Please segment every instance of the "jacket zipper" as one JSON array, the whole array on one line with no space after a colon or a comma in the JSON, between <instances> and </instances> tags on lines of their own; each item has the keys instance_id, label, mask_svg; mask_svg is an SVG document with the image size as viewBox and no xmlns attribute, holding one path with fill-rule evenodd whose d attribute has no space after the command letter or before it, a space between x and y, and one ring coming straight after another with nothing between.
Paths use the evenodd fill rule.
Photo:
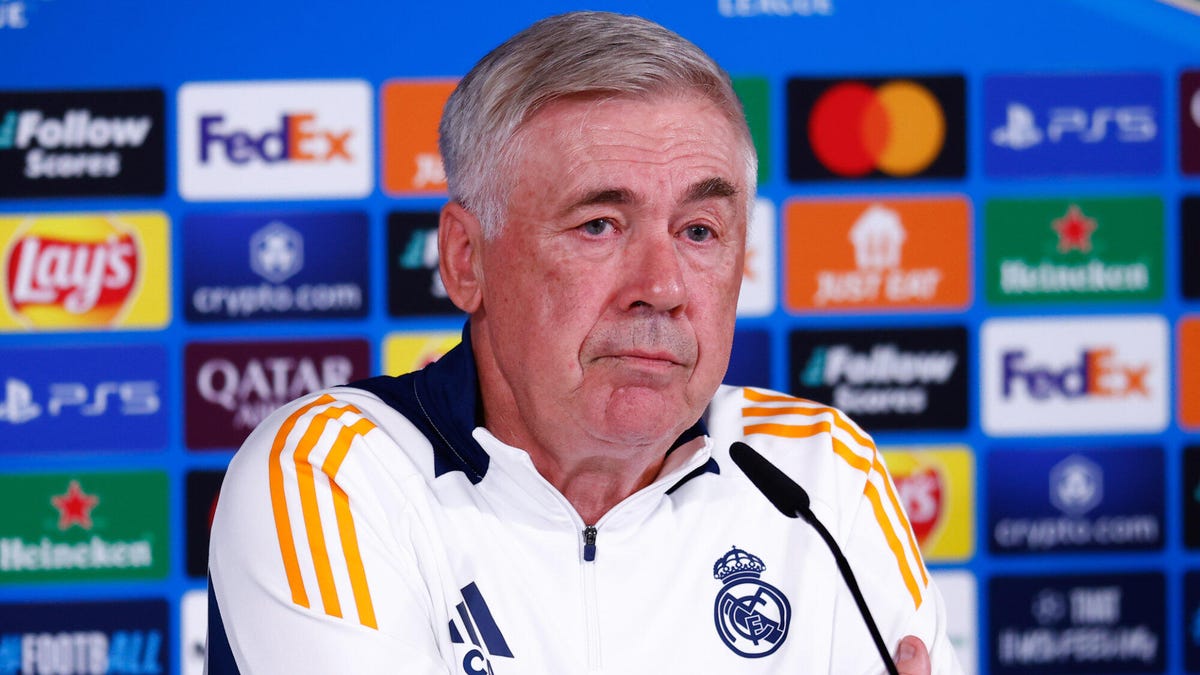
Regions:
<instances>
[{"instance_id":1,"label":"jacket zipper","mask_svg":"<svg viewBox=\"0 0 1200 675\"><path fill-rule=\"evenodd\" d=\"M586 525L582 531L583 541L583 572L584 594L588 640L588 672L601 672L599 622L595 573L596 543L598 531L595 525Z\"/></svg>"}]
</instances>

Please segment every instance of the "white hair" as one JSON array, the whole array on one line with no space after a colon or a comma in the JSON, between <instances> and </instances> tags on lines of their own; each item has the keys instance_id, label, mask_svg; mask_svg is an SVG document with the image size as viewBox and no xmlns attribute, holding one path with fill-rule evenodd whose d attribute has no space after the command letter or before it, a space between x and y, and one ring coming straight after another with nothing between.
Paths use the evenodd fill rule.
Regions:
<instances>
[{"instance_id":1,"label":"white hair","mask_svg":"<svg viewBox=\"0 0 1200 675\"><path fill-rule=\"evenodd\" d=\"M747 216L753 204L757 166L755 151L742 107L726 72L698 47L670 30L640 17L603 12L581 11L549 17L530 26L491 51L461 80L446 104L439 128L439 144L451 199L476 215L488 237L499 231L511 183L507 181L518 144L512 141L520 127L547 104L568 97L646 97L696 92L718 106L742 138L746 164Z\"/></svg>"}]
</instances>

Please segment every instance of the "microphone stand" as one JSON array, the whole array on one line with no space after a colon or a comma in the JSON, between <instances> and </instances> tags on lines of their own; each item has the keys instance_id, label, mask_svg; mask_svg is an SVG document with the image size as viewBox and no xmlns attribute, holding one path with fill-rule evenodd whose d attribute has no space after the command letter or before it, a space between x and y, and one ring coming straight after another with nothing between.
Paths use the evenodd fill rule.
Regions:
<instances>
[{"instance_id":1,"label":"microphone stand","mask_svg":"<svg viewBox=\"0 0 1200 675\"><path fill-rule=\"evenodd\" d=\"M731 445L730 455L734 462L769 501L788 518L800 517L814 527L832 553L838 568L849 589L879 653L890 675L900 675L888 651L881 634L871 614L847 560L829 531L816 517L810 507L810 500L805 490L746 443L736 442Z\"/></svg>"}]
</instances>

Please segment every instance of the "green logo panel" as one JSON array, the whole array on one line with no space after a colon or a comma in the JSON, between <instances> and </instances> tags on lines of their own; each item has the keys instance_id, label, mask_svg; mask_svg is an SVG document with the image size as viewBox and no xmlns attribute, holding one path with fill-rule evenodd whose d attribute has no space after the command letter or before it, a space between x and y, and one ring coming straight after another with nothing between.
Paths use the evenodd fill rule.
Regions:
<instances>
[{"instance_id":1,"label":"green logo panel","mask_svg":"<svg viewBox=\"0 0 1200 675\"><path fill-rule=\"evenodd\" d=\"M763 185L769 178L770 165L769 148L770 144L769 125L769 84L765 77L738 77L731 80L735 92L741 101L757 154L758 164L758 183Z\"/></svg>"},{"instance_id":2,"label":"green logo panel","mask_svg":"<svg viewBox=\"0 0 1200 675\"><path fill-rule=\"evenodd\" d=\"M150 579L165 578L168 570L168 486L166 474L160 471L115 472L0 475L0 512L5 514L0 523L0 584L40 581L76 581Z\"/></svg>"},{"instance_id":3,"label":"green logo panel","mask_svg":"<svg viewBox=\"0 0 1200 675\"><path fill-rule=\"evenodd\" d=\"M985 205L986 298L996 304L1162 299L1164 292L1164 210L1158 197L1117 198L992 200Z\"/></svg>"}]
</instances>

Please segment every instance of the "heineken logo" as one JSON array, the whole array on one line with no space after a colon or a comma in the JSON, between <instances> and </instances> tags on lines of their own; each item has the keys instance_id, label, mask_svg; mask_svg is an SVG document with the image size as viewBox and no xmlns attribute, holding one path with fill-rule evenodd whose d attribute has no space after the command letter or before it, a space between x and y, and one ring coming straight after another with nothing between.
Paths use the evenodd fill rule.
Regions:
<instances>
[{"instance_id":1,"label":"heineken logo","mask_svg":"<svg viewBox=\"0 0 1200 675\"><path fill-rule=\"evenodd\" d=\"M1077 200L1055 199L1037 200L994 200L986 206L986 256L988 300L999 303L1094 300L1149 300L1163 297L1164 243L1163 206L1158 198L1101 199Z\"/></svg>"},{"instance_id":2,"label":"heineken logo","mask_svg":"<svg viewBox=\"0 0 1200 675\"><path fill-rule=\"evenodd\" d=\"M131 472L127 473L91 473L0 475L0 508L9 515L0 526L0 583L9 582L163 578L167 572L167 481L164 472Z\"/></svg>"},{"instance_id":3,"label":"heineken logo","mask_svg":"<svg viewBox=\"0 0 1200 675\"><path fill-rule=\"evenodd\" d=\"M85 530L92 530L93 524L90 513L99 503L98 497L84 493L77 480L71 480L65 494L52 496L51 501L52 505L59 511L58 529L64 531L73 526L78 526Z\"/></svg>"}]
</instances>

